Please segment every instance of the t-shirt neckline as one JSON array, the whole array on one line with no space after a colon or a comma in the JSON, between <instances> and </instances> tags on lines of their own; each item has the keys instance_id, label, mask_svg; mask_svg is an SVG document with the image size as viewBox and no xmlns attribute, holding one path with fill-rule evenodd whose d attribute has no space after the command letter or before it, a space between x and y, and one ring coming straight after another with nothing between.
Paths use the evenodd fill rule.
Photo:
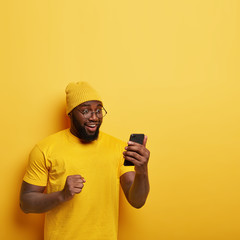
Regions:
<instances>
[{"instance_id":1,"label":"t-shirt neckline","mask_svg":"<svg viewBox=\"0 0 240 240\"><path fill-rule=\"evenodd\" d=\"M68 139L72 142L80 144L89 145L96 144L98 141L102 136L102 132L100 130L99 133L98 138L95 140L89 143L84 143L77 137L71 133L70 128L68 128L66 132L67 132Z\"/></svg>"}]
</instances>

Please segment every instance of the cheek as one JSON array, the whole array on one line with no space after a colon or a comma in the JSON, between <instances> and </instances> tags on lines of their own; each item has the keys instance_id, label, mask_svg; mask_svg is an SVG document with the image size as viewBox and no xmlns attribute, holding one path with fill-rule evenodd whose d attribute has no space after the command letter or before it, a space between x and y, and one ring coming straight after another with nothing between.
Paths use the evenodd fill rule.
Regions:
<instances>
[{"instance_id":1,"label":"cheek","mask_svg":"<svg viewBox=\"0 0 240 240\"><path fill-rule=\"evenodd\" d=\"M77 126L81 125L79 126L84 126L85 121L86 120L82 119L83 118L78 115L73 115L72 117L72 121L74 125L79 125Z\"/></svg>"}]
</instances>

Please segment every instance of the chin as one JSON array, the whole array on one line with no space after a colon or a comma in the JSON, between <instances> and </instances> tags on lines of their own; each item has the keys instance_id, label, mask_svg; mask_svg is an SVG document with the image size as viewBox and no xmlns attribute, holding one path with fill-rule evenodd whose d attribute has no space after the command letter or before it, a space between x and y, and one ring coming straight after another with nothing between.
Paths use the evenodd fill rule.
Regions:
<instances>
[{"instance_id":1,"label":"chin","mask_svg":"<svg viewBox=\"0 0 240 240\"><path fill-rule=\"evenodd\" d=\"M99 128L93 133L87 133L85 129L83 128L79 129L78 130L78 137L82 140L86 142L91 142L97 139L99 134Z\"/></svg>"}]
</instances>

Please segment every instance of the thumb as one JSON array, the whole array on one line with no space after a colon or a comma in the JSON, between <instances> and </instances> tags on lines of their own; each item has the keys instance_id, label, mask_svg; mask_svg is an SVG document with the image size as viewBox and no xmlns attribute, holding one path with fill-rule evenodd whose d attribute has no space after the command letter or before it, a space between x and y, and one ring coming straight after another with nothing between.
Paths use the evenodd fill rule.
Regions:
<instances>
[{"instance_id":1,"label":"thumb","mask_svg":"<svg viewBox=\"0 0 240 240\"><path fill-rule=\"evenodd\" d=\"M146 147L146 145L148 137L145 135L144 134L143 146Z\"/></svg>"}]
</instances>

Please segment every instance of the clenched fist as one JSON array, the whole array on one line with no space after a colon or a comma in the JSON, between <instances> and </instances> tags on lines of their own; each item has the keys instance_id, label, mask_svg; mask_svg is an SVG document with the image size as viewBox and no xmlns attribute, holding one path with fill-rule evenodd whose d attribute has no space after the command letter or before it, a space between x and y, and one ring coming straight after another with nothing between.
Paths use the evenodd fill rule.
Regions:
<instances>
[{"instance_id":1,"label":"clenched fist","mask_svg":"<svg viewBox=\"0 0 240 240\"><path fill-rule=\"evenodd\" d=\"M75 194L79 194L84 186L84 183L87 181L80 175L69 175L66 179L65 185L63 190L62 191L64 201L67 201L73 198Z\"/></svg>"}]
</instances>

